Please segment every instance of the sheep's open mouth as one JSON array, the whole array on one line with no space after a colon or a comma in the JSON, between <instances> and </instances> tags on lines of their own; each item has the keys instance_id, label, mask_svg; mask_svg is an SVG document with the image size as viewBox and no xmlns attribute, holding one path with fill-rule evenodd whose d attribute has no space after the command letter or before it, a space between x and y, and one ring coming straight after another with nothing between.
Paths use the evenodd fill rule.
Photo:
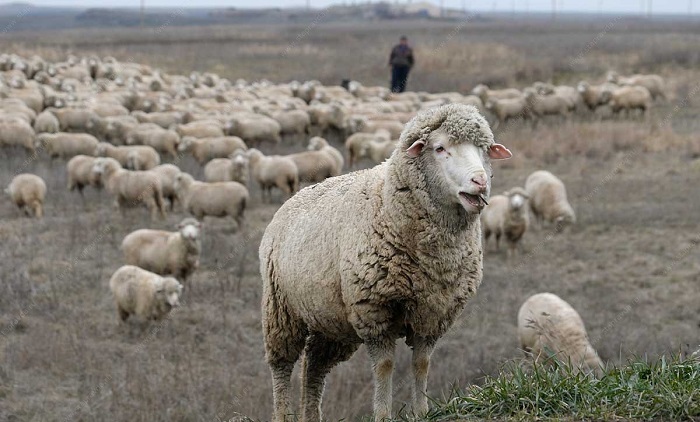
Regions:
<instances>
[{"instance_id":1,"label":"sheep's open mouth","mask_svg":"<svg viewBox=\"0 0 700 422\"><path fill-rule=\"evenodd\" d=\"M463 200L472 206L480 209L484 207L488 204L484 195L475 195L469 194L465 192L460 192L459 195Z\"/></svg>"}]
</instances>

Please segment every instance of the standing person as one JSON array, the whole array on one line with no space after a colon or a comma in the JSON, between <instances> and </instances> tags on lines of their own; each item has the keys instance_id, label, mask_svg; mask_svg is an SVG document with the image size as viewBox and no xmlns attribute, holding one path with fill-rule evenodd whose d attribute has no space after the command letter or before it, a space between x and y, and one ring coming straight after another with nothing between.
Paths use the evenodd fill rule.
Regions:
<instances>
[{"instance_id":1,"label":"standing person","mask_svg":"<svg viewBox=\"0 0 700 422\"><path fill-rule=\"evenodd\" d=\"M414 63L414 58L412 49L408 44L408 40L405 35L400 37L400 43L393 48L389 60L389 64L392 68L391 87L391 91L395 93L404 92L406 88L407 80L409 72Z\"/></svg>"}]
</instances>

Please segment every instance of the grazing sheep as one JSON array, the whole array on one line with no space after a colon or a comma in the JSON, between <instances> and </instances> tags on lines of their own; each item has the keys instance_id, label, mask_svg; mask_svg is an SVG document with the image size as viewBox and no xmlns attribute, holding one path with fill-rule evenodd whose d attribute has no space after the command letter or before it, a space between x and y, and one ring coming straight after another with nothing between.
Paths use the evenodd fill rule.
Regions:
<instances>
[{"instance_id":1,"label":"grazing sheep","mask_svg":"<svg viewBox=\"0 0 700 422\"><path fill-rule=\"evenodd\" d=\"M397 139L400 135L404 127L404 124L398 121L386 120L370 120L364 117L356 117L351 119L350 118L349 131L352 133L362 132L367 133L375 133L380 130L383 130L388 132L391 139Z\"/></svg>"},{"instance_id":2,"label":"grazing sheep","mask_svg":"<svg viewBox=\"0 0 700 422\"><path fill-rule=\"evenodd\" d=\"M174 277L184 284L189 276L199 267L199 260L201 249L200 233L201 223L194 219L188 218L179 223L177 232L145 229L136 230L125 237L122 242L121 247L126 264L134 265L160 275L169 275Z\"/></svg>"},{"instance_id":3,"label":"grazing sheep","mask_svg":"<svg viewBox=\"0 0 700 422\"><path fill-rule=\"evenodd\" d=\"M67 188L70 192L77 188L81 196L83 196L83 190L85 186L92 186L96 188L101 188L101 182L99 176L93 172L93 167L95 163L96 157L85 155L76 155L68 161L66 166L68 177L68 183Z\"/></svg>"},{"instance_id":4,"label":"grazing sheep","mask_svg":"<svg viewBox=\"0 0 700 422\"><path fill-rule=\"evenodd\" d=\"M582 97L584 102L590 111L595 111L598 107L606 104L609 100L613 91L618 87L615 85L610 83L606 83L599 85L591 85L585 81L581 81L576 88Z\"/></svg>"},{"instance_id":5,"label":"grazing sheep","mask_svg":"<svg viewBox=\"0 0 700 422\"><path fill-rule=\"evenodd\" d=\"M160 320L167 316L172 309L179 306L179 299L183 287L175 278L162 276L131 265L124 265L115 272L110 279L109 285L114 298L120 320L125 321L130 315L134 315L144 320Z\"/></svg>"},{"instance_id":6,"label":"grazing sheep","mask_svg":"<svg viewBox=\"0 0 700 422\"><path fill-rule=\"evenodd\" d=\"M374 139L371 139L363 145L357 158L362 158L367 157L376 164L380 163L389 158L396 147L396 141L384 140L378 141Z\"/></svg>"},{"instance_id":7,"label":"grazing sheep","mask_svg":"<svg viewBox=\"0 0 700 422\"><path fill-rule=\"evenodd\" d=\"M380 142L387 142L391 140L390 132L380 130L373 134L365 133L355 133L347 138L344 145L348 155L348 160L349 168L353 168L354 164L361 158L361 154L366 144L371 141Z\"/></svg>"},{"instance_id":8,"label":"grazing sheep","mask_svg":"<svg viewBox=\"0 0 700 422\"><path fill-rule=\"evenodd\" d=\"M60 131L60 125L58 120L54 114L48 111L43 111L37 116L33 126L36 133L56 133Z\"/></svg>"},{"instance_id":9,"label":"grazing sheep","mask_svg":"<svg viewBox=\"0 0 700 422\"><path fill-rule=\"evenodd\" d=\"M165 112L158 112L146 113L138 110L131 113L140 123L153 123L165 129L167 129L173 126L182 123L183 118L183 114L179 112L173 112L169 111Z\"/></svg>"},{"instance_id":10,"label":"grazing sheep","mask_svg":"<svg viewBox=\"0 0 700 422\"><path fill-rule=\"evenodd\" d=\"M161 218L165 217L163 202L162 189L159 176L151 171L132 171L123 169L117 160L107 157L102 157L94 161L93 170L99 177L102 183L110 194L116 197L118 207L123 216L126 207L144 204L151 212L151 217L154 221L159 214Z\"/></svg>"},{"instance_id":11,"label":"grazing sheep","mask_svg":"<svg viewBox=\"0 0 700 422\"><path fill-rule=\"evenodd\" d=\"M239 137L247 143L259 144L263 142L271 142L278 144L281 140L281 125L275 120L266 116L261 115L249 116L234 119L225 124L227 134Z\"/></svg>"},{"instance_id":12,"label":"grazing sheep","mask_svg":"<svg viewBox=\"0 0 700 422\"><path fill-rule=\"evenodd\" d=\"M310 124L310 118L308 113L303 110L280 110L282 111L273 112L270 117L277 121L280 126L280 133L283 135L304 135L308 133Z\"/></svg>"},{"instance_id":13,"label":"grazing sheep","mask_svg":"<svg viewBox=\"0 0 700 422\"><path fill-rule=\"evenodd\" d=\"M207 138L222 137L225 135L221 126L202 121L196 121L185 124L181 124L176 127L177 133L182 137Z\"/></svg>"},{"instance_id":14,"label":"grazing sheep","mask_svg":"<svg viewBox=\"0 0 700 422\"><path fill-rule=\"evenodd\" d=\"M271 188L276 187L290 197L298 190L299 184L299 178L297 166L292 160L287 157L278 155L272 156L264 156L258 149L252 148L247 153L251 174L260 187L263 201L267 198L271 200Z\"/></svg>"},{"instance_id":15,"label":"grazing sheep","mask_svg":"<svg viewBox=\"0 0 700 422\"><path fill-rule=\"evenodd\" d=\"M421 112L407 125L391 158L378 167L333 178L302 190L280 207L263 235L259 251L263 288L262 315L266 357L272 373L274 407L273 422L284 422L290 413L290 380L294 364L303 353L301 421L321 421L320 403L325 376L337 364L349 358L362 342L367 346L375 377L374 418L378 421L390 418L392 398L391 384L396 339L404 337L413 350L413 410L418 416L428 411L426 389L430 356L437 341L449 328L476 290L482 278L482 254L479 215L490 189L490 167L487 158L508 158L511 152L495 142L487 123L473 106L448 105Z\"/></svg>"},{"instance_id":16,"label":"grazing sheep","mask_svg":"<svg viewBox=\"0 0 700 422\"><path fill-rule=\"evenodd\" d=\"M528 176L525 183L525 189L530 198L530 208L537 221L541 223L543 220L552 223L554 223L557 231L563 230L567 226L576 222L576 219L574 211L567 199L566 189L564 183L558 178L548 171L542 170L535 172Z\"/></svg>"},{"instance_id":17,"label":"grazing sheep","mask_svg":"<svg viewBox=\"0 0 700 422\"><path fill-rule=\"evenodd\" d=\"M192 155L199 164L202 165L211 160L217 158L227 158L238 149L247 150L247 146L243 140L236 136L223 136L212 138L203 138L199 139L192 137L183 137L178 147L179 152L190 151Z\"/></svg>"},{"instance_id":18,"label":"grazing sheep","mask_svg":"<svg viewBox=\"0 0 700 422\"><path fill-rule=\"evenodd\" d=\"M308 150L313 151L323 151L332 156L336 163L338 169L342 170L344 166L344 159L342 153L338 150L328 144L327 140L321 137L315 136L317 137L312 137L309 141Z\"/></svg>"},{"instance_id":19,"label":"grazing sheep","mask_svg":"<svg viewBox=\"0 0 700 422\"><path fill-rule=\"evenodd\" d=\"M215 182L222 182L235 181L247 186L249 169L249 160L245 151L239 149L228 158L221 158L213 159L205 165L204 170L205 180L210 183Z\"/></svg>"},{"instance_id":20,"label":"grazing sheep","mask_svg":"<svg viewBox=\"0 0 700 422\"><path fill-rule=\"evenodd\" d=\"M28 216L32 216L39 218L43 218L43 204L46 193L46 185L42 178L33 174L23 173L14 177L11 182L5 190L15 205Z\"/></svg>"},{"instance_id":21,"label":"grazing sheep","mask_svg":"<svg viewBox=\"0 0 700 422\"><path fill-rule=\"evenodd\" d=\"M0 121L0 146L19 146L23 147L30 153L35 153L35 133L31 125L24 120L16 119L11 119L13 120Z\"/></svg>"},{"instance_id":22,"label":"grazing sheep","mask_svg":"<svg viewBox=\"0 0 700 422\"><path fill-rule=\"evenodd\" d=\"M173 130L159 129L132 130L126 138L126 145L146 145L154 148L157 152L170 154L173 159L178 158L178 145L180 142L180 136Z\"/></svg>"},{"instance_id":23,"label":"grazing sheep","mask_svg":"<svg viewBox=\"0 0 700 422\"><path fill-rule=\"evenodd\" d=\"M603 373L603 364L595 350L591 345L583 322L580 316L572 306L553 293L539 293L528 298L519 309L518 316L518 335L521 347L525 354L536 362L545 363L551 363L555 359L566 364L570 363L575 374L581 371L594 374L600 377Z\"/></svg>"},{"instance_id":24,"label":"grazing sheep","mask_svg":"<svg viewBox=\"0 0 700 422\"><path fill-rule=\"evenodd\" d=\"M117 160L122 167L135 170L148 170L160 164L160 157L156 150L149 146L140 145L132 146L115 146L105 142L100 142L95 149L95 155L103 157L108 157Z\"/></svg>"},{"instance_id":25,"label":"grazing sheep","mask_svg":"<svg viewBox=\"0 0 700 422\"><path fill-rule=\"evenodd\" d=\"M36 136L35 144L37 149L45 149L50 158L59 158L66 159L71 158L77 155L93 155L99 142L94 136L84 133L74 133L61 132L57 133L43 133Z\"/></svg>"},{"instance_id":26,"label":"grazing sheep","mask_svg":"<svg viewBox=\"0 0 700 422\"><path fill-rule=\"evenodd\" d=\"M175 188L175 179L182 171L176 166L172 164L161 164L151 169L150 172L157 174L160 180L161 184L163 198L169 201L170 207L169 206L171 212L174 210L175 204L178 200L177 190Z\"/></svg>"},{"instance_id":27,"label":"grazing sheep","mask_svg":"<svg viewBox=\"0 0 700 422\"><path fill-rule=\"evenodd\" d=\"M649 91L644 86L622 86L612 92L609 104L614 113L618 114L625 109L628 115L634 110L640 110L642 116L650 109L652 102L652 97Z\"/></svg>"},{"instance_id":28,"label":"grazing sheep","mask_svg":"<svg viewBox=\"0 0 700 422\"><path fill-rule=\"evenodd\" d=\"M533 117L539 118L548 115L554 115L567 116L574 106L569 100L556 94L544 95L540 95L532 88L526 88L523 92L527 106L528 114Z\"/></svg>"},{"instance_id":29,"label":"grazing sheep","mask_svg":"<svg viewBox=\"0 0 700 422\"><path fill-rule=\"evenodd\" d=\"M249 197L248 191L245 186L237 182L226 182L210 183L195 181L192 176L186 173L181 173L176 178L175 187L185 210L199 220L202 221L205 216L218 217L232 216L237 223L239 229L242 228L244 213Z\"/></svg>"},{"instance_id":30,"label":"grazing sheep","mask_svg":"<svg viewBox=\"0 0 700 422\"><path fill-rule=\"evenodd\" d=\"M488 204L484 209L481 215L482 230L484 234L484 244L485 248L492 233L495 237L496 250L499 250L499 243L501 236L504 236L508 244L508 257L514 256L518 243L529 227L528 203L529 197L526 191L521 188L517 187L508 191L501 195L496 195L491 197Z\"/></svg>"},{"instance_id":31,"label":"grazing sheep","mask_svg":"<svg viewBox=\"0 0 700 422\"><path fill-rule=\"evenodd\" d=\"M293 161L297 168L298 180L302 182L316 183L324 180L327 178L336 176L341 173L341 169L337 167L337 163L335 158L323 151L307 151L286 155L286 157Z\"/></svg>"},{"instance_id":32,"label":"grazing sheep","mask_svg":"<svg viewBox=\"0 0 700 422\"><path fill-rule=\"evenodd\" d=\"M101 117L89 109L73 108L50 108L49 111L55 115L59 122L60 130L66 132L88 132L88 121L94 121Z\"/></svg>"},{"instance_id":33,"label":"grazing sheep","mask_svg":"<svg viewBox=\"0 0 700 422\"><path fill-rule=\"evenodd\" d=\"M611 83L623 86L640 86L646 88L654 99L660 98L665 100L665 85L664 80L661 76L654 74L637 74L626 77L621 77L615 72L609 72L607 79Z\"/></svg>"},{"instance_id":34,"label":"grazing sheep","mask_svg":"<svg viewBox=\"0 0 700 422\"><path fill-rule=\"evenodd\" d=\"M508 99L517 99L522 97L522 93L518 90L514 88L508 88L500 90L491 90L487 85L481 84L472 89L472 94L480 98L483 104L485 104L490 101L494 101Z\"/></svg>"},{"instance_id":35,"label":"grazing sheep","mask_svg":"<svg viewBox=\"0 0 700 422\"><path fill-rule=\"evenodd\" d=\"M509 98L497 100L490 100L485 103L485 108L493 113L497 119L493 129L496 129L502 123L506 123L508 120L516 118L525 118L529 117L528 103L524 96L522 96L515 98Z\"/></svg>"}]
</instances>

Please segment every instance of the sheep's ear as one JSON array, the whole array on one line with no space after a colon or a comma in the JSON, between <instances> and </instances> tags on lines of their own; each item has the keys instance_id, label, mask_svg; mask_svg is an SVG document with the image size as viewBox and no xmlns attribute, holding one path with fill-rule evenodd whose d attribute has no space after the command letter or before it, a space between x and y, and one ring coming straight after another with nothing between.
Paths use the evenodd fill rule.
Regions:
<instances>
[{"instance_id":1,"label":"sheep's ear","mask_svg":"<svg viewBox=\"0 0 700 422\"><path fill-rule=\"evenodd\" d=\"M425 141L419 140L413 143L406 151L410 157L414 158L418 156L422 151L425 146Z\"/></svg>"},{"instance_id":2,"label":"sheep's ear","mask_svg":"<svg viewBox=\"0 0 700 422\"><path fill-rule=\"evenodd\" d=\"M499 159L507 159L512 157L512 153L504 146L497 143L493 143L489 148L488 152L488 156L492 159L498 160Z\"/></svg>"}]
</instances>

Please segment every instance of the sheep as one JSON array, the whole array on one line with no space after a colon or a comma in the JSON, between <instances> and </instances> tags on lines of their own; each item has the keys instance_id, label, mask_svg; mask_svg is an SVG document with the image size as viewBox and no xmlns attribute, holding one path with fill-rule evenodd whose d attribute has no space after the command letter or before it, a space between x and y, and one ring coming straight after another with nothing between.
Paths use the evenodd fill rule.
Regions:
<instances>
[{"instance_id":1,"label":"sheep","mask_svg":"<svg viewBox=\"0 0 700 422\"><path fill-rule=\"evenodd\" d=\"M135 129L131 131L127 137L126 142L127 145L146 145L154 148L158 153L169 153L174 160L178 157L178 146L180 142L180 136L173 130L159 129L147 129L141 130Z\"/></svg>"},{"instance_id":2,"label":"sheep","mask_svg":"<svg viewBox=\"0 0 700 422\"><path fill-rule=\"evenodd\" d=\"M642 86L635 86L623 86L617 89L612 92L609 104L613 112L617 114L622 110L626 110L628 114L633 110L640 109L642 117L651 106L652 102L652 97L648 89Z\"/></svg>"},{"instance_id":3,"label":"sheep","mask_svg":"<svg viewBox=\"0 0 700 422\"><path fill-rule=\"evenodd\" d=\"M173 125L177 125L183 122L183 114L179 112L173 112L169 111L165 112L159 112L145 113L141 111L135 111L131 114L141 123L153 123L165 129L172 127Z\"/></svg>"},{"instance_id":4,"label":"sheep","mask_svg":"<svg viewBox=\"0 0 700 422\"><path fill-rule=\"evenodd\" d=\"M101 117L89 109L69 108L50 108L49 111L55 115L59 122L60 130L66 132L87 132L88 128L87 126L89 121L101 118Z\"/></svg>"},{"instance_id":5,"label":"sheep","mask_svg":"<svg viewBox=\"0 0 700 422\"><path fill-rule=\"evenodd\" d=\"M281 128L280 123L273 119L266 116L258 115L253 116L248 116L234 119L226 123L225 127L228 135L237 136L244 140L247 143L253 143L258 144L262 142L272 142L278 145L281 141Z\"/></svg>"},{"instance_id":6,"label":"sheep","mask_svg":"<svg viewBox=\"0 0 700 422\"><path fill-rule=\"evenodd\" d=\"M379 140L371 139L364 144L363 144L357 158L361 158L366 157L373 161L375 164L380 163L389 158L393 152L396 146L396 142L388 140Z\"/></svg>"},{"instance_id":7,"label":"sheep","mask_svg":"<svg viewBox=\"0 0 700 422\"><path fill-rule=\"evenodd\" d=\"M239 149L243 150L247 150L247 146L243 140L236 136L221 136L223 137L205 138L198 139L193 137L183 137L178 147L179 152L190 151L192 155L199 164L202 165L211 160L217 158L226 158Z\"/></svg>"},{"instance_id":8,"label":"sheep","mask_svg":"<svg viewBox=\"0 0 700 422\"><path fill-rule=\"evenodd\" d=\"M58 120L53 113L47 111L43 111L37 116L33 127L36 133L55 133L60 131L60 125Z\"/></svg>"},{"instance_id":9,"label":"sheep","mask_svg":"<svg viewBox=\"0 0 700 422\"><path fill-rule=\"evenodd\" d=\"M544 95L540 95L532 88L526 88L523 92L527 106L528 114L533 117L541 117L547 115L556 115L567 116L574 106L569 100L556 94Z\"/></svg>"},{"instance_id":10,"label":"sheep","mask_svg":"<svg viewBox=\"0 0 700 422\"><path fill-rule=\"evenodd\" d=\"M518 243L526 232L529 226L528 202L529 196L524 189L517 187L498 195L492 196L489 201L489 203L484 209L481 215L482 230L484 234L484 245L486 246L491 235L495 235L496 250L499 250L499 243L501 236L504 236L508 244L508 257L514 256Z\"/></svg>"},{"instance_id":11,"label":"sheep","mask_svg":"<svg viewBox=\"0 0 700 422\"><path fill-rule=\"evenodd\" d=\"M277 121L280 126L280 133L284 135L295 135L302 136L308 133L310 122L309 114L303 110L280 110L282 111L273 112L270 117Z\"/></svg>"},{"instance_id":12,"label":"sheep","mask_svg":"<svg viewBox=\"0 0 700 422\"><path fill-rule=\"evenodd\" d=\"M103 157L108 157L117 160L122 167L135 170L148 170L160 164L160 157L156 150L150 146L136 145L138 146L115 146L105 142L100 142L95 149L95 155Z\"/></svg>"},{"instance_id":13,"label":"sheep","mask_svg":"<svg viewBox=\"0 0 700 422\"><path fill-rule=\"evenodd\" d=\"M220 217L230 216L234 218L239 229L242 228L244 212L249 199L249 193L245 186L237 182L224 182L210 183L195 181L188 173L181 173L176 178L175 187L185 210L199 220L203 220L205 216Z\"/></svg>"},{"instance_id":14,"label":"sheep","mask_svg":"<svg viewBox=\"0 0 700 422\"><path fill-rule=\"evenodd\" d=\"M335 158L323 151L307 151L286 155L287 158L293 161L297 168L298 182L305 182L314 183L322 181L329 177L337 176L341 173L341 169L337 167L337 163Z\"/></svg>"},{"instance_id":15,"label":"sheep","mask_svg":"<svg viewBox=\"0 0 700 422\"><path fill-rule=\"evenodd\" d=\"M177 191L175 188L175 179L182 171L176 166L172 164L161 164L149 170L159 176L163 198L169 201L170 207L170 211L174 211L175 204L178 200Z\"/></svg>"},{"instance_id":16,"label":"sheep","mask_svg":"<svg viewBox=\"0 0 700 422\"><path fill-rule=\"evenodd\" d=\"M522 97L502 99L490 100L485 103L485 108L495 114L497 119L494 125L494 129L498 128L502 122L504 123L513 118L525 118L529 117L528 106L527 99L523 96Z\"/></svg>"},{"instance_id":17,"label":"sheep","mask_svg":"<svg viewBox=\"0 0 700 422\"><path fill-rule=\"evenodd\" d=\"M344 159L342 153L335 148L329 145L326 139L317 136L313 137L309 140L308 150L313 151L323 151L332 156L336 163L338 169L342 170L344 166Z\"/></svg>"},{"instance_id":18,"label":"sheep","mask_svg":"<svg viewBox=\"0 0 700 422\"><path fill-rule=\"evenodd\" d=\"M200 233L201 223L194 219L188 218L177 224L178 232L173 232L158 230L142 229L132 232L123 239L121 246L125 263L130 264L163 276L168 275L175 277L184 285L189 277L199 266L199 260L201 249Z\"/></svg>"},{"instance_id":19,"label":"sheep","mask_svg":"<svg viewBox=\"0 0 700 422\"><path fill-rule=\"evenodd\" d=\"M348 164L351 169L357 161L361 158L360 154L362 153L365 144L373 140L377 142L383 142L390 141L391 137L389 132L383 130L379 130L373 134L365 133L355 133L347 138L344 145L348 155Z\"/></svg>"},{"instance_id":20,"label":"sheep","mask_svg":"<svg viewBox=\"0 0 700 422\"><path fill-rule=\"evenodd\" d=\"M172 309L179 306L179 299L183 286L173 277L164 277L132 265L123 265L110 277L109 286L114 297L119 317L122 322L126 321L129 316L133 315L144 320L161 320L167 316Z\"/></svg>"},{"instance_id":21,"label":"sheep","mask_svg":"<svg viewBox=\"0 0 700 422\"><path fill-rule=\"evenodd\" d=\"M529 297L520 308L518 314L518 336L521 347L527 357L532 358L534 362L553 363L552 358L564 363L571 364L573 372L592 373L599 377L603 375L603 363L590 343L584 324L580 316L572 306L555 294L549 293L539 293Z\"/></svg>"},{"instance_id":22,"label":"sheep","mask_svg":"<svg viewBox=\"0 0 700 422\"><path fill-rule=\"evenodd\" d=\"M99 142L94 136L84 133L74 133L61 132L57 133L43 133L38 135L35 140L36 148L40 149L43 148L51 158L58 158L67 159L79 155L93 155Z\"/></svg>"},{"instance_id":23,"label":"sheep","mask_svg":"<svg viewBox=\"0 0 700 422\"><path fill-rule=\"evenodd\" d=\"M615 72L608 72L607 81L611 83L623 86L640 86L646 88L649 92L654 100L658 98L665 99L665 85L664 80L661 76L654 74L637 74L626 77L621 77Z\"/></svg>"},{"instance_id":24,"label":"sheep","mask_svg":"<svg viewBox=\"0 0 700 422\"><path fill-rule=\"evenodd\" d=\"M338 363L348 359L362 342L367 346L375 377L374 420L390 419L392 398L391 383L396 339L406 336L406 343L413 348L413 410L418 416L428 411L426 388L430 355L438 339L446 332L475 292L482 278L482 256L479 214L490 191L489 159L508 158L511 154L504 146L494 143L488 124L473 106L451 104L420 112L406 127L391 158L374 168L333 178L302 190L281 206L266 229L259 248L260 267L263 283L262 322L266 356L272 375L274 408L273 421L283 422L290 412L289 401L292 368L303 352L301 421L321 421L320 401L326 374Z\"/></svg>"},{"instance_id":25,"label":"sheep","mask_svg":"<svg viewBox=\"0 0 700 422\"><path fill-rule=\"evenodd\" d=\"M364 117L355 117L350 119L349 129L351 133L361 132L370 133L375 133L379 130L384 130L389 132L391 138L394 139L398 138L405 126L399 121L383 120L370 120Z\"/></svg>"},{"instance_id":26,"label":"sheep","mask_svg":"<svg viewBox=\"0 0 700 422\"><path fill-rule=\"evenodd\" d=\"M523 96L520 91L514 88L510 88L499 90L491 90L488 86L484 84L480 84L473 88L472 94L480 98L483 104L485 104L490 101L509 99L517 99Z\"/></svg>"},{"instance_id":27,"label":"sheep","mask_svg":"<svg viewBox=\"0 0 700 422\"><path fill-rule=\"evenodd\" d=\"M43 217L43 204L46 193L46 184L42 178L33 174L23 173L14 177L11 182L5 190L5 193L9 195L13 203L28 216L33 216L40 219Z\"/></svg>"},{"instance_id":28,"label":"sheep","mask_svg":"<svg viewBox=\"0 0 700 422\"><path fill-rule=\"evenodd\" d=\"M534 172L527 177L525 184L525 190L530 197L529 202L531 212L538 222L546 221L555 224L556 231L561 231L570 225L575 223L576 219L574 211L567 199L566 189L564 183L549 171L541 170Z\"/></svg>"},{"instance_id":29,"label":"sheep","mask_svg":"<svg viewBox=\"0 0 700 422\"><path fill-rule=\"evenodd\" d=\"M307 111L310 118L312 127L315 132L323 133L331 129L335 129L341 131L345 130L347 125L346 120L346 111L341 105L333 103L335 104L314 104L309 106Z\"/></svg>"},{"instance_id":30,"label":"sheep","mask_svg":"<svg viewBox=\"0 0 700 422\"><path fill-rule=\"evenodd\" d=\"M142 203L150 209L152 221L158 217L165 218L165 212L163 204L162 188L159 176L155 173L148 171L131 171L123 169L117 160L107 157L103 157L96 159L92 170L100 177L100 181L111 195L115 196L119 210L124 215L126 206L132 206Z\"/></svg>"},{"instance_id":31,"label":"sheep","mask_svg":"<svg viewBox=\"0 0 700 422\"><path fill-rule=\"evenodd\" d=\"M225 135L222 127L202 121L196 121L185 124L176 125L176 132L182 137L207 138L218 137L222 137Z\"/></svg>"},{"instance_id":32,"label":"sheep","mask_svg":"<svg viewBox=\"0 0 700 422\"><path fill-rule=\"evenodd\" d=\"M35 153L35 134L34 130L30 124L23 120L13 119L14 120L0 121L0 146L22 146L29 152L33 154Z\"/></svg>"},{"instance_id":33,"label":"sheep","mask_svg":"<svg viewBox=\"0 0 700 422\"><path fill-rule=\"evenodd\" d=\"M73 191L77 188L81 196L83 196L83 190L85 186L92 186L99 189L102 185L99 177L93 172L93 168L96 158L88 155L76 155L69 160L66 166L68 177L68 183L67 188L69 191Z\"/></svg>"},{"instance_id":34,"label":"sheep","mask_svg":"<svg viewBox=\"0 0 700 422\"><path fill-rule=\"evenodd\" d=\"M210 183L215 182L222 182L235 181L247 186L249 169L249 160L245 151L239 149L227 158L221 158L213 159L205 165L204 170L205 180Z\"/></svg>"},{"instance_id":35,"label":"sheep","mask_svg":"<svg viewBox=\"0 0 700 422\"><path fill-rule=\"evenodd\" d=\"M260 187L263 202L267 196L270 200L271 188L276 187L290 197L298 190L299 184L299 176L296 164L290 159L286 157L277 155L273 156L264 156L258 149L252 148L247 151L251 174Z\"/></svg>"},{"instance_id":36,"label":"sheep","mask_svg":"<svg viewBox=\"0 0 700 422\"><path fill-rule=\"evenodd\" d=\"M577 86L577 90L581 95L584 102L590 111L595 111L600 106L606 104L609 100L613 91L618 87L610 83L606 83L598 85L591 85L585 81L581 81Z\"/></svg>"}]
</instances>

